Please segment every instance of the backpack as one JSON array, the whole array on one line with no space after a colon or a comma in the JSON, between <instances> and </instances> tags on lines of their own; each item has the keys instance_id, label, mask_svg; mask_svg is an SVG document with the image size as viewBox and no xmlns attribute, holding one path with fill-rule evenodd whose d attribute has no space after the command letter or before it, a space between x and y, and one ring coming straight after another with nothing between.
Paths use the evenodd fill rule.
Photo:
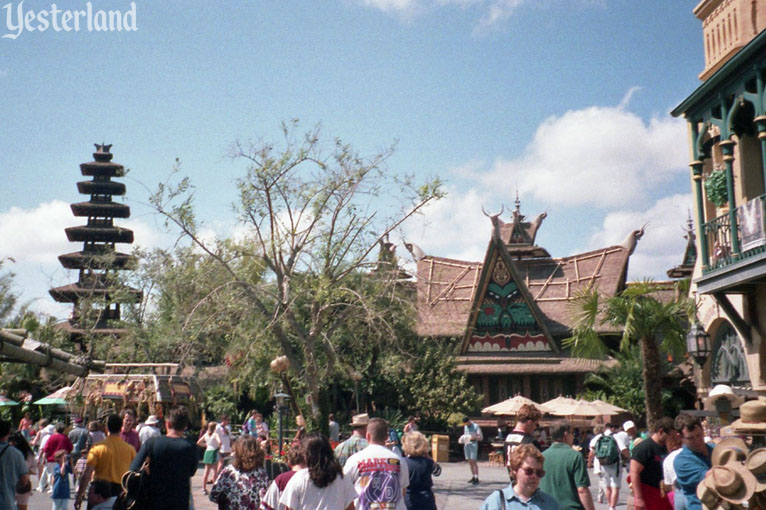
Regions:
<instances>
[{"instance_id":1,"label":"backpack","mask_svg":"<svg viewBox=\"0 0 766 510\"><path fill-rule=\"evenodd\" d=\"M597 441L595 449L595 455L601 465L610 465L618 463L620 458L620 453L616 441L610 436L602 435Z\"/></svg>"}]
</instances>

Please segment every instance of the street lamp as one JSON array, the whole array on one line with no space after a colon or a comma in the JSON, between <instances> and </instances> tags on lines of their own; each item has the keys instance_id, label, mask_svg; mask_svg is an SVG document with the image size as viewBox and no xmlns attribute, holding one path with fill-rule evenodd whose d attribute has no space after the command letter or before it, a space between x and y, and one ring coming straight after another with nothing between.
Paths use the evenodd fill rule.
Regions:
<instances>
[{"instance_id":1,"label":"street lamp","mask_svg":"<svg viewBox=\"0 0 766 510\"><path fill-rule=\"evenodd\" d=\"M274 398L276 399L276 408L278 415L278 433L279 455L283 456L283 417L285 416L287 409L287 403L290 398L290 396L282 391L280 386L280 391L274 394Z\"/></svg>"},{"instance_id":2,"label":"street lamp","mask_svg":"<svg viewBox=\"0 0 766 510\"><path fill-rule=\"evenodd\" d=\"M363 377L360 373L356 371L351 371L351 377L354 382L355 388L356 410L357 415L360 413L359 394L359 383Z\"/></svg>"},{"instance_id":3,"label":"street lamp","mask_svg":"<svg viewBox=\"0 0 766 510\"><path fill-rule=\"evenodd\" d=\"M712 350L710 335L705 330L703 326L697 321L695 321L686 337L687 351L695 360L702 369Z\"/></svg>"},{"instance_id":4,"label":"street lamp","mask_svg":"<svg viewBox=\"0 0 766 510\"><path fill-rule=\"evenodd\" d=\"M278 415L278 428L279 456L283 455L283 418L286 413L286 407L289 400L290 396L283 391L283 385L286 383L289 389L289 383L285 377L285 373L289 367L289 361L286 355L282 355L271 361L270 366L271 370L275 373L280 380L280 391L274 394L276 401L276 408Z\"/></svg>"}]
</instances>

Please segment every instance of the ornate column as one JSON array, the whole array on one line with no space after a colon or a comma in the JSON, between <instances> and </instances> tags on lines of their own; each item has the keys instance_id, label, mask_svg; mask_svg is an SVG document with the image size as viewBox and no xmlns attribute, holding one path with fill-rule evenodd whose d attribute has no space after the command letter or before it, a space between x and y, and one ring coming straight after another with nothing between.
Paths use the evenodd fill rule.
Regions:
<instances>
[{"instance_id":1,"label":"ornate column","mask_svg":"<svg viewBox=\"0 0 766 510\"><path fill-rule=\"evenodd\" d=\"M720 146L723 154L723 160L725 165L727 181L727 191L728 199L731 243L732 253L736 258L740 253L740 249L738 235L738 229L736 213L733 168L733 162L734 158L733 154L735 142L728 138L720 142Z\"/></svg>"},{"instance_id":2,"label":"ornate column","mask_svg":"<svg viewBox=\"0 0 766 510\"><path fill-rule=\"evenodd\" d=\"M692 138L692 145L695 158L690 165L692 172L692 178L694 182L694 189L697 208L697 237L700 243L700 252L703 272L709 268L709 261L707 237L704 226L705 221L704 208L704 204L702 188L702 172L703 166L702 155L697 152L697 143L699 135L699 130L698 123L694 121L689 122Z\"/></svg>"}]
</instances>

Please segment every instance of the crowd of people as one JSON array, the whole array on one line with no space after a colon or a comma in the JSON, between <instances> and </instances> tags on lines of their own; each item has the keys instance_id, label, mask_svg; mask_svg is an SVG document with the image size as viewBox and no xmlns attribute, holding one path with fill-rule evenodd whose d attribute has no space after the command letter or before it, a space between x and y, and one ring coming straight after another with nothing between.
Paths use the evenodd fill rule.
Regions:
<instances>
[{"instance_id":1,"label":"crowd of people","mask_svg":"<svg viewBox=\"0 0 766 510\"><path fill-rule=\"evenodd\" d=\"M316 432L307 432L303 421L299 420L296 434L286 452L287 470L276 475L266 470L266 459L273 455L268 425L257 410L246 420L239 435L235 440L227 417L206 423L196 443L184 437L190 421L185 407L175 407L166 414L163 433L160 420L154 415L140 421L131 407L84 426L82 419L76 416L70 429L62 422L50 423L44 419L34 425L26 414L15 431L9 422L0 420L0 508L26 510L32 490L31 475L37 475L37 491L50 495L53 510L67 510L72 492L74 510L80 510L87 500L87 510L106 510L115 507L124 491L123 475L146 468L152 509L161 510L193 510L191 479L197 470L200 448L204 449L203 493L222 510L275 510L356 509L436 510L432 478L441 469L430 457L430 442L418 431L415 417L409 419L403 438L393 431L385 420L362 414L354 416L350 424L353 432L349 438L340 443L340 427L331 415L329 425L330 437Z\"/></svg>"},{"instance_id":2,"label":"crowd of people","mask_svg":"<svg viewBox=\"0 0 766 510\"><path fill-rule=\"evenodd\" d=\"M307 430L302 420L286 451L273 451L268 426L257 410L246 420L236 440L227 416L206 423L195 443L184 436L190 421L185 407L175 407L161 420L154 415L139 421L131 408L86 425L76 416L70 430L62 422L33 424L27 414L15 431L9 422L0 421L0 508L26 510L32 488L31 475L37 475L37 491L49 493L53 510L67 510L71 492L76 510L86 501L88 510L108 510L123 492L122 475L147 466L152 509L189 510L193 508L191 481L204 448L202 492L221 509L240 510L378 509L437 510L432 481L442 469L430 456L430 443L411 416L400 435L384 420L359 413L350 420L351 435L341 443L339 425L331 415L328 436ZM595 509L588 468L593 469L600 483L594 499L614 510L618 503L625 471L634 510L703 510L724 502L732 509L751 498L766 498L766 448L750 450L734 428L713 444L702 421L689 414L656 420L646 432L640 433L634 422L594 424L592 430L579 432L565 419L549 424L544 436L540 436L541 413L531 404L520 409L514 427L505 435L503 453L511 485L488 495L481 510L525 510ZM478 446L483 439L483 429L466 416L460 440L471 473L470 484L479 485ZM749 427L766 429L766 400L743 404L742 418ZM266 469L274 453L285 453L286 470Z\"/></svg>"},{"instance_id":3,"label":"crowd of people","mask_svg":"<svg viewBox=\"0 0 766 510\"><path fill-rule=\"evenodd\" d=\"M711 438L703 421L689 413L682 413L675 418L665 417L655 421L647 432L640 433L633 421L627 420L620 426L610 423L594 425L592 438L585 434L579 434L579 446L575 444L575 430L569 422L563 420L550 424L549 433L552 444L543 450L535 436L542 414L532 405L525 406L519 411L515 428L505 437L504 454L512 484L492 494L483 502L482 510L518 509L537 510L581 509L593 510L594 503L587 469L591 466L599 481L597 500L615 510L625 469L634 510L699 510L723 507L734 509L750 500L750 508L765 508L766 496L766 448L749 448L741 436L756 429L766 433L766 402L759 400L743 404L742 417L732 427L722 429L721 437ZM467 419L465 453L472 475L471 483L476 483L474 442L479 439Z\"/></svg>"}]
</instances>

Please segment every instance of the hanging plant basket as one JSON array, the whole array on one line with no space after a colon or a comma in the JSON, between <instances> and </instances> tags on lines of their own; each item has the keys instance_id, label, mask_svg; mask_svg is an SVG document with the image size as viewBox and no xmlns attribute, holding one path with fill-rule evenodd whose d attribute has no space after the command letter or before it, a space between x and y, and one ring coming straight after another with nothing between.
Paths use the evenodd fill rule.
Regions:
<instances>
[{"instance_id":1,"label":"hanging plant basket","mask_svg":"<svg viewBox=\"0 0 766 510\"><path fill-rule=\"evenodd\" d=\"M712 172L706 177L704 182L705 194L709 201L719 208L727 205L728 201L727 181L726 176L726 171L722 169L717 169Z\"/></svg>"}]
</instances>

